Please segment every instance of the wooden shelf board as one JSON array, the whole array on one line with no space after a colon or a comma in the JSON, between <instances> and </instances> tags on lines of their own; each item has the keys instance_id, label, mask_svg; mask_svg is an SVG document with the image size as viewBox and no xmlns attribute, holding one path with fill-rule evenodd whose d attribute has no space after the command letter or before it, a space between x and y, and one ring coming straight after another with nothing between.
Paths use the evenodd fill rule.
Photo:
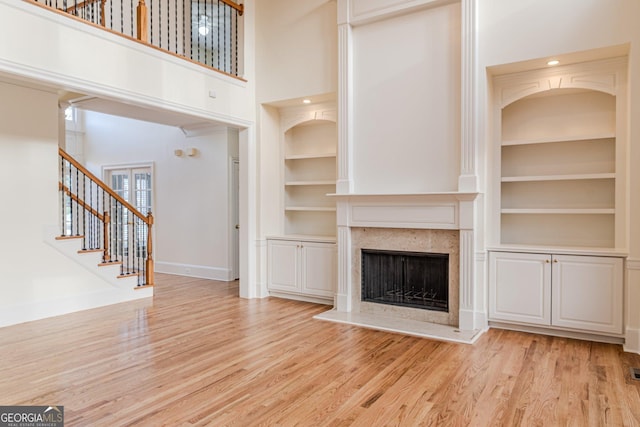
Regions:
<instances>
[{"instance_id":1,"label":"wooden shelf board","mask_svg":"<svg viewBox=\"0 0 640 427\"><path fill-rule=\"evenodd\" d=\"M336 212L336 208L334 207L319 207L299 206L289 206L285 208L285 211L308 211L313 212L311 211L320 212Z\"/></svg>"},{"instance_id":2,"label":"wooden shelf board","mask_svg":"<svg viewBox=\"0 0 640 427\"><path fill-rule=\"evenodd\" d=\"M576 180L612 179L615 179L615 173L594 173L592 174L582 174L560 175L550 175L528 176L505 176L501 178L501 182L522 182L545 181L553 181Z\"/></svg>"},{"instance_id":3,"label":"wooden shelf board","mask_svg":"<svg viewBox=\"0 0 640 427\"><path fill-rule=\"evenodd\" d=\"M549 143L560 142L581 141L603 139L608 139L615 138L615 133L600 133L602 134L584 135L577 135L562 137L552 137L529 139L524 139L506 140L502 141L502 146L524 145L535 144Z\"/></svg>"},{"instance_id":4,"label":"wooden shelf board","mask_svg":"<svg viewBox=\"0 0 640 427\"><path fill-rule=\"evenodd\" d=\"M285 182L285 186L316 186L331 185L335 185L335 181L327 180L319 180L317 181L289 181Z\"/></svg>"},{"instance_id":5,"label":"wooden shelf board","mask_svg":"<svg viewBox=\"0 0 640 427\"><path fill-rule=\"evenodd\" d=\"M552 214L565 214L570 215L593 214L602 214L611 215L615 214L615 209L603 208L587 208L583 209L579 208L577 209L502 209L501 212L503 214L541 214L545 215Z\"/></svg>"}]
</instances>

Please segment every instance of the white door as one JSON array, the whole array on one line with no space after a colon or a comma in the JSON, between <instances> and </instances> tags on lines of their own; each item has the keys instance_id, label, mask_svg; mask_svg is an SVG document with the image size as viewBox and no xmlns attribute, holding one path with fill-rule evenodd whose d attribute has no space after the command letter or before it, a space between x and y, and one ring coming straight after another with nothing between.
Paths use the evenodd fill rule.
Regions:
<instances>
[{"instance_id":1,"label":"white door","mask_svg":"<svg viewBox=\"0 0 640 427\"><path fill-rule=\"evenodd\" d=\"M554 255L552 264L553 306L552 321L553 325L601 332L622 334L623 314L622 282L623 268L622 259L606 257L582 256Z\"/></svg>"},{"instance_id":2,"label":"white door","mask_svg":"<svg viewBox=\"0 0 640 427\"><path fill-rule=\"evenodd\" d=\"M116 193L145 216L152 210L153 185L152 169L149 165L139 167L130 167L104 168L104 180ZM112 204L110 211L112 225L111 239L111 250L120 257L137 258L142 258L146 257L147 234L147 227L138 219L120 204Z\"/></svg>"},{"instance_id":3,"label":"white door","mask_svg":"<svg viewBox=\"0 0 640 427\"><path fill-rule=\"evenodd\" d=\"M551 255L545 254L490 252L489 279L490 295L489 302L490 320L503 320L545 325L550 325L551 321Z\"/></svg>"},{"instance_id":4,"label":"white door","mask_svg":"<svg viewBox=\"0 0 640 427\"><path fill-rule=\"evenodd\" d=\"M333 297L335 292L335 284L337 279L336 256L336 244L308 242L301 242L302 258L302 279L301 288L303 293L316 296Z\"/></svg>"},{"instance_id":5,"label":"white door","mask_svg":"<svg viewBox=\"0 0 640 427\"><path fill-rule=\"evenodd\" d=\"M295 292L300 292L299 281L299 262L300 242L295 241L273 240L268 240L268 288L271 290L277 290Z\"/></svg>"}]
</instances>

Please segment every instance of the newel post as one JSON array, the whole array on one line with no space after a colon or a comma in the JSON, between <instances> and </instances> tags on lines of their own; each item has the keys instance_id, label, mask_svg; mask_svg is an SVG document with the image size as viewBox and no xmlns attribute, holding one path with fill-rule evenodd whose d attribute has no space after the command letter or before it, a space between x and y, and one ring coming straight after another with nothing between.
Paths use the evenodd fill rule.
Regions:
<instances>
[{"instance_id":1,"label":"newel post","mask_svg":"<svg viewBox=\"0 0 640 427\"><path fill-rule=\"evenodd\" d=\"M152 213L148 211L147 218L147 225L148 223L147 232L147 249L146 272L146 281L145 285L154 285L154 263L152 253L152 227L154 220Z\"/></svg>"},{"instance_id":2,"label":"newel post","mask_svg":"<svg viewBox=\"0 0 640 427\"><path fill-rule=\"evenodd\" d=\"M103 262L110 262L109 247L109 226L111 222L109 212L105 210L103 217Z\"/></svg>"},{"instance_id":3,"label":"newel post","mask_svg":"<svg viewBox=\"0 0 640 427\"><path fill-rule=\"evenodd\" d=\"M147 7L144 0L139 0L139 2L136 10L137 12L137 37L139 41L148 42L148 26L147 11Z\"/></svg>"}]
</instances>

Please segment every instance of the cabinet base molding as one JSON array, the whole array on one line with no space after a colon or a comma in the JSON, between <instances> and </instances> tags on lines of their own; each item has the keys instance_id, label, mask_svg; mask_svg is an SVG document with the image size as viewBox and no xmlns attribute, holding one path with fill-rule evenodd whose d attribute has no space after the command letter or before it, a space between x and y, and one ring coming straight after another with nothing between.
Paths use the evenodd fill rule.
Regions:
<instances>
[{"instance_id":1,"label":"cabinet base molding","mask_svg":"<svg viewBox=\"0 0 640 427\"><path fill-rule=\"evenodd\" d=\"M625 344L625 340L624 336L615 336L595 334L584 332L580 332L561 329L556 329L552 327L539 327L512 323L489 321L489 328L505 329L522 332L526 332L544 335L584 340L614 344Z\"/></svg>"},{"instance_id":2,"label":"cabinet base molding","mask_svg":"<svg viewBox=\"0 0 640 427\"><path fill-rule=\"evenodd\" d=\"M274 291L273 290L269 292L269 296L274 297L289 299L320 304L327 305L334 305L334 302L332 298L326 298L299 294Z\"/></svg>"},{"instance_id":3,"label":"cabinet base molding","mask_svg":"<svg viewBox=\"0 0 640 427\"><path fill-rule=\"evenodd\" d=\"M632 328L626 328L626 337L625 342L623 346L624 351L629 352L640 354L640 329Z\"/></svg>"}]
</instances>

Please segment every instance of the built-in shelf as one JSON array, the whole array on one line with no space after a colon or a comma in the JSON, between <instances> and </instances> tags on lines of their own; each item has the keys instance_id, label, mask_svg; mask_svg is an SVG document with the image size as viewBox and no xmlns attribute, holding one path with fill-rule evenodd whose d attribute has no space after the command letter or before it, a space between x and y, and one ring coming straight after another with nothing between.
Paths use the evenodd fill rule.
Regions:
<instances>
[{"instance_id":1,"label":"built-in shelf","mask_svg":"<svg viewBox=\"0 0 640 427\"><path fill-rule=\"evenodd\" d=\"M591 174L582 174L560 175L549 175L527 176L503 176L501 179L502 182L522 182L545 181L587 180L604 179L615 179L615 173L595 173Z\"/></svg>"},{"instance_id":2,"label":"built-in shelf","mask_svg":"<svg viewBox=\"0 0 640 427\"><path fill-rule=\"evenodd\" d=\"M611 132L590 135L570 136L552 136L540 138L530 139L502 140L502 146L523 145L538 144L562 142L581 141L585 141L615 138L615 133Z\"/></svg>"},{"instance_id":3,"label":"built-in shelf","mask_svg":"<svg viewBox=\"0 0 640 427\"><path fill-rule=\"evenodd\" d=\"M615 209L590 209L588 208L584 209L579 209L502 209L501 212L503 214L528 214L551 215L582 215L587 214L591 215L595 214L600 215L611 215L615 214Z\"/></svg>"},{"instance_id":4,"label":"built-in shelf","mask_svg":"<svg viewBox=\"0 0 640 427\"><path fill-rule=\"evenodd\" d=\"M285 206L285 211L299 211L320 212L336 212L336 208L334 207L321 207L301 206L287 206L286 208Z\"/></svg>"},{"instance_id":5,"label":"built-in shelf","mask_svg":"<svg viewBox=\"0 0 640 427\"><path fill-rule=\"evenodd\" d=\"M619 108L616 97L599 90L569 88L541 92L512 102L500 109L500 138L495 150L500 166L497 176L496 191L501 197L496 207L500 233L498 243L511 244L586 247L615 247L620 234L615 230L622 224L620 196L622 170L619 153L622 137L617 121Z\"/></svg>"},{"instance_id":6,"label":"built-in shelf","mask_svg":"<svg viewBox=\"0 0 640 427\"><path fill-rule=\"evenodd\" d=\"M327 153L323 154L305 154L287 155L284 160L299 160L314 159L331 158L335 158L337 154L333 153Z\"/></svg>"},{"instance_id":7,"label":"built-in shelf","mask_svg":"<svg viewBox=\"0 0 640 427\"><path fill-rule=\"evenodd\" d=\"M315 181L289 181L285 182L285 186L318 186L335 185L335 181L323 180L319 180Z\"/></svg>"},{"instance_id":8,"label":"built-in shelf","mask_svg":"<svg viewBox=\"0 0 640 427\"><path fill-rule=\"evenodd\" d=\"M304 240L304 236L324 236L336 234L336 201L326 195L336 191L336 163L337 137L334 107L316 111L311 107L306 111L292 110L290 117L286 111L282 116L283 136L282 164L283 170L283 234L294 235L300 240Z\"/></svg>"},{"instance_id":9,"label":"built-in shelf","mask_svg":"<svg viewBox=\"0 0 640 427\"><path fill-rule=\"evenodd\" d=\"M492 234L488 240L488 321L567 332L594 333L620 339L624 324L624 291L623 257L628 256L627 193L626 59L620 59L574 64L494 77L494 130L492 191L488 191Z\"/></svg>"}]
</instances>

